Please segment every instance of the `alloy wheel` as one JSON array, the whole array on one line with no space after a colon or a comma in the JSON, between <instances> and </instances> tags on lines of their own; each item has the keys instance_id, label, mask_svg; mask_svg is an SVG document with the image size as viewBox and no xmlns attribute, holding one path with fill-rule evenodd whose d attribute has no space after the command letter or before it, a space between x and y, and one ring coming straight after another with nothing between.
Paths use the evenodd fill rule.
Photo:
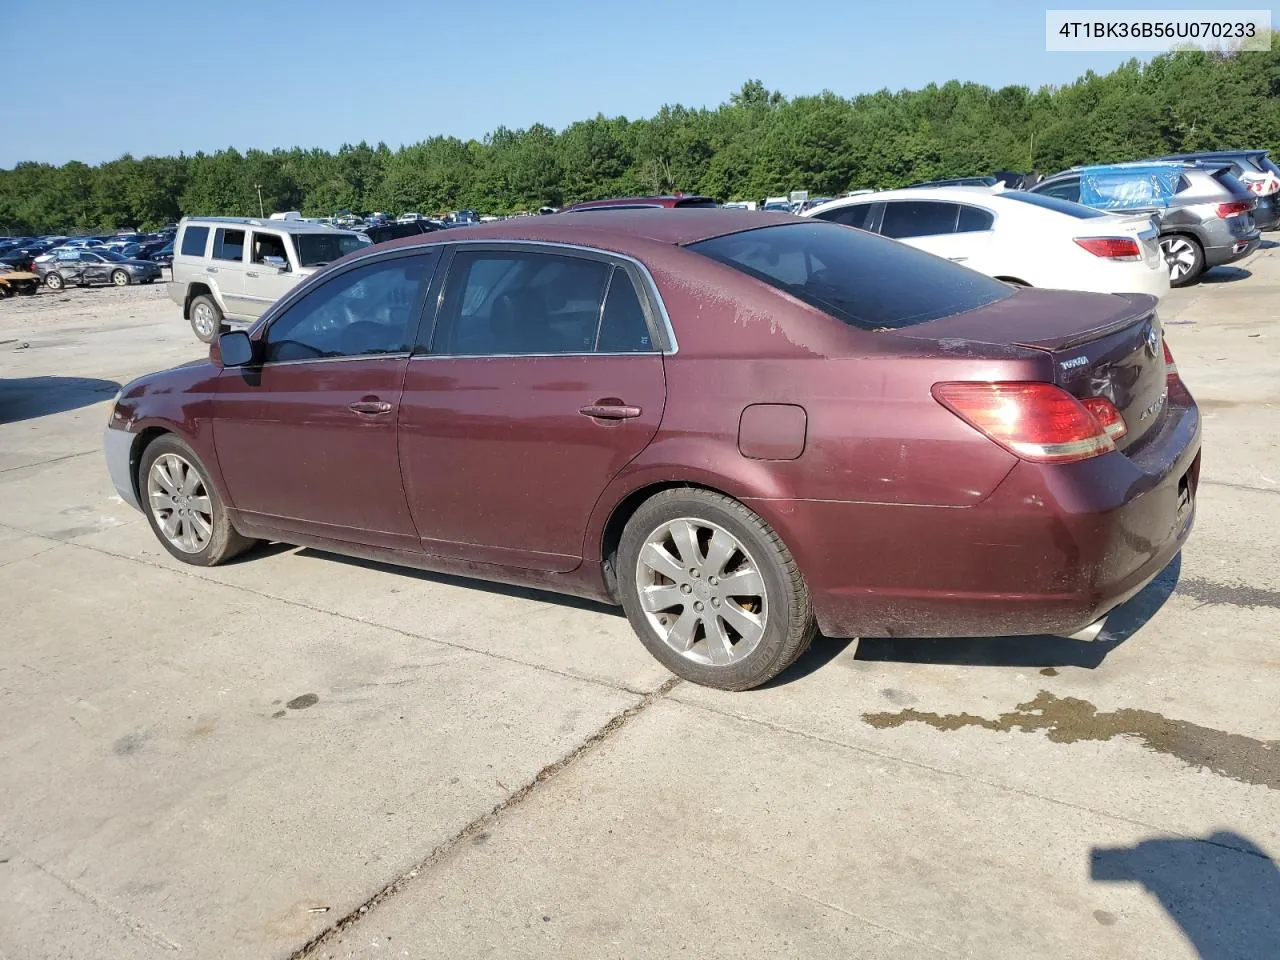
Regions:
<instances>
[{"instance_id":1,"label":"alloy wheel","mask_svg":"<svg viewBox=\"0 0 1280 960\"><path fill-rule=\"evenodd\" d=\"M189 461L174 453L165 453L155 459L148 472L147 481L148 504L161 535L175 548L185 553L197 554L208 545L213 532L213 507L205 481L198 471Z\"/></svg>"},{"instance_id":2,"label":"alloy wheel","mask_svg":"<svg viewBox=\"0 0 1280 960\"><path fill-rule=\"evenodd\" d=\"M647 536L637 559L636 586L644 616L660 638L675 652L701 665L726 666L742 660L754 650L764 635L768 614L767 590L757 562L738 538L717 524L695 518L679 518L663 524Z\"/></svg>"},{"instance_id":3,"label":"alloy wheel","mask_svg":"<svg viewBox=\"0 0 1280 960\"><path fill-rule=\"evenodd\" d=\"M1163 239L1160 244L1171 281L1177 281L1188 275L1194 268L1196 260L1195 251L1189 240L1176 236Z\"/></svg>"},{"instance_id":4,"label":"alloy wheel","mask_svg":"<svg viewBox=\"0 0 1280 960\"><path fill-rule=\"evenodd\" d=\"M129 281L128 275L124 271L118 270L112 274L112 280L113 284L120 287L128 285Z\"/></svg>"},{"instance_id":5,"label":"alloy wheel","mask_svg":"<svg viewBox=\"0 0 1280 960\"><path fill-rule=\"evenodd\" d=\"M212 309L205 303L195 304L192 315L192 323L197 333L203 338L211 338L214 328L214 317Z\"/></svg>"}]
</instances>

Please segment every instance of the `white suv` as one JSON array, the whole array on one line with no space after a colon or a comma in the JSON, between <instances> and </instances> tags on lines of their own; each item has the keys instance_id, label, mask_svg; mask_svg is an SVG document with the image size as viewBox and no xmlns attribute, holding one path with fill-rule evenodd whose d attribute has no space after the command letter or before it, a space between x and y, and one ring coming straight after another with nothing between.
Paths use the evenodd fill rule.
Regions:
<instances>
[{"instance_id":1,"label":"white suv","mask_svg":"<svg viewBox=\"0 0 1280 960\"><path fill-rule=\"evenodd\" d=\"M252 322L291 288L328 263L370 244L367 236L299 220L273 220L224 217L182 218L174 245L172 276L168 289L171 300L180 305L198 339L210 343L218 336L223 319Z\"/></svg>"}]
</instances>

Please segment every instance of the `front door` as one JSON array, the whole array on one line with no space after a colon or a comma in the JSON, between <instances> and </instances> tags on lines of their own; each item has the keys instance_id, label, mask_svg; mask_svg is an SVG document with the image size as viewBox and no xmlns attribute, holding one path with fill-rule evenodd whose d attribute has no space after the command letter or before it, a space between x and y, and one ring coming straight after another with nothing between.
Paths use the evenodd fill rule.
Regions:
<instances>
[{"instance_id":1,"label":"front door","mask_svg":"<svg viewBox=\"0 0 1280 960\"><path fill-rule=\"evenodd\" d=\"M283 235L277 232L254 229L250 234L248 249L248 264L245 271L244 292L244 309L254 317L260 316L268 307L289 292L298 282L297 265L290 262L289 245Z\"/></svg>"},{"instance_id":2,"label":"front door","mask_svg":"<svg viewBox=\"0 0 1280 960\"><path fill-rule=\"evenodd\" d=\"M247 312L244 297L244 257L246 233L244 229L218 227L214 233L212 256L206 266L206 272L210 279L210 284L218 290L227 314L237 319L254 319L260 314Z\"/></svg>"},{"instance_id":3,"label":"front door","mask_svg":"<svg viewBox=\"0 0 1280 960\"><path fill-rule=\"evenodd\" d=\"M112 265L106 258L95 252L89 251L82 251L79 258L80 266L80 273L77 282L82 283L103 283L108 282L110 270Z\"/></svg>"},{"instance_id":4,"label":"front door","mask_svg":"<svg viewBox=\"0 0 1280 960\"><path fill-rule=\"evenodd\" d=\"M409 504L426 552L434 555L548 571L570 571L581 563L587 521L603 489L648 443L657 431L665 401L665 377L656 315L632 266L551 246L487 249L466 245L451 260L429 353L410 360L400 407L400 456Z\"/></svg>"},{"instance_id":5,"label":"front door","mask_svg":"<svg viewBox=\"0 0 1280 960\"><path fill-rule=\"evenodd\" d=\"M406 365L437 254L388 255L338 272L281 311L255 339L260 364L224 370L219 378L214 427L215 452L235 508L251 523L344 541L417 551L420 543L404 495L397 446L397 417Z\"/></svg>"}]
</instances>

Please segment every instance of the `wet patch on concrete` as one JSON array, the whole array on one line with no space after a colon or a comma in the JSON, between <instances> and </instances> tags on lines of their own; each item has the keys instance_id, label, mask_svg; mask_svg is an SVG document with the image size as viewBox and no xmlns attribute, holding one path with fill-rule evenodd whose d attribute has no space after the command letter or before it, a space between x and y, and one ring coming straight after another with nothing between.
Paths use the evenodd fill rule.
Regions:
<instances>
[{"instance_id":1,"label":"wet patch on concrete","mask_svg":"<svg viewBox=\"0 0 1280 960\"><path fill-rule=\"evenodd\" d=\"M1052 742L1107 741L1117 736L1134 738L1151 751L1172 756L1191 766L1242 782L1280 790L1280 741L1263 741L1164 717L1151 711L1125 708L1111 712L1099 712L1091 703L1074 697L1061 698L1042 690L1036 698L992 720L967 713L943 715L907 709L894 713L864 713L863 720L877 729L895 728L911 722L923 723L945 732L971 727L1003 732L1043 730Z\"/></svg>"},{"instance_id":2,"label":"wet patch on concrete","mask_svg":"<svg viewBox=\"0 0 1280 960\"><path fill-rule=\"evenodd\" d=\"M1263 607L1280 608L1280 591L1243 585L1221 584L1197 578L1182 578L1178 583L1175 593L1211 604L1223 604L1244 607Z\"/></svg>"},{"instance_id":3,"label":"wet patch on concrete","mask_svg":"<svg viewBox=\"0 0 1280 960\"><path fill-rule=\"evenodd\" d=\"M142 750L149 738L147 733L138 732L129 734L119 738L114 742L112 747L113 753L119 756L127 756L135 754Z\"/></svg>"},{"instance_id":4,"label":"wet patch on concrete","mask_svg":"<svg viewBox=\"0 0 1280 960\"><path fill-rule=\"evenodd\" d=\"M319 699L318 695L311 693L307 693L294 698L284 705L291 710L299 710L308 708L318 703Z\"/></svg>"}]
</instances>

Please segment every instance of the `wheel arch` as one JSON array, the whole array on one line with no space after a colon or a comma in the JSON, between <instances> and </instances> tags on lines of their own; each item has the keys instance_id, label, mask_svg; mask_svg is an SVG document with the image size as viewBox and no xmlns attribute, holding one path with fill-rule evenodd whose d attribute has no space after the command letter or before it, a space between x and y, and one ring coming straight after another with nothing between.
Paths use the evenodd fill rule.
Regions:
<instances>
[{"instance_id":1,"label":"wheel arch","mask_svg":"<svg viewBox=\"0 0 1280 960\"><path fill-rule=\"evenodd\" d=\"M197 296L210 296L217 304L217 296L213 289L207 284L202 282L192 282L187 285L184 299L183 312L184 319L190 320L190 309L191 303Z\"/></svg>"}]
</instances>

